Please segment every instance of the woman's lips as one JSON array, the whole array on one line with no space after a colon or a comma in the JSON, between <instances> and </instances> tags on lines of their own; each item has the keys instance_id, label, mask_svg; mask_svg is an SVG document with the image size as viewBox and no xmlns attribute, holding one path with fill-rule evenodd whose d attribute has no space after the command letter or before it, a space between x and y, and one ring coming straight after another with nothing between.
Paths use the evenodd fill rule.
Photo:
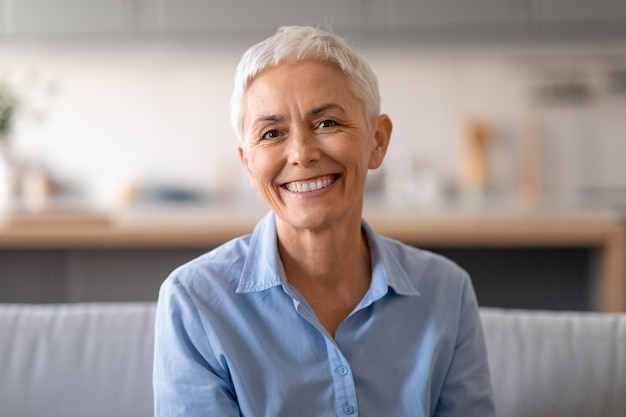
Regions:
<instances>
[{"instance_id":1,"label":"woman's lips","mask_svg":"<svg viewBox=\"0 0 626 417\"><path fill-rule=\"evenodd\" d=\"M298 193L304 193L316 191L325 188L329 186L337 180L338 175L327 175L315 178L301 181L295 181L283 184L282 186L291 192Z\"/></svg>"}]
</instances>

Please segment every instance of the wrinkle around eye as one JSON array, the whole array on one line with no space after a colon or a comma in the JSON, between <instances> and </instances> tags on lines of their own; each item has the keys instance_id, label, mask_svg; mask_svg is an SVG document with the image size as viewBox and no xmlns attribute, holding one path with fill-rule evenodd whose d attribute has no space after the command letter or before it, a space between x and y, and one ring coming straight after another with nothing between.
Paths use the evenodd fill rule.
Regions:
<instances>
[{"instance_id":1,"label":"wrinkle around eye","mask_svg":"<svg viewBox=\"0 0 626 417\"><path fill-rule=\"evenodd\" d=\"M334 120L330 119L324 119L318 123L318 128L322 128L323 129L336 127L340 126L340 123ZM324 124L327 124L325 127Z\"/></svg>"},{"instance_id":2,"label":"wrinkle around eye","mask_svg":"<svg viewBox=\"0 0 626 417\"><path fill-rule=\"evenodd\" d=\"M270 141L275 140L281 137L283 135L282 134L279 130L275 129L270 129L260 135L260 140L263 141Z\"/></svg>"}]
</instances>

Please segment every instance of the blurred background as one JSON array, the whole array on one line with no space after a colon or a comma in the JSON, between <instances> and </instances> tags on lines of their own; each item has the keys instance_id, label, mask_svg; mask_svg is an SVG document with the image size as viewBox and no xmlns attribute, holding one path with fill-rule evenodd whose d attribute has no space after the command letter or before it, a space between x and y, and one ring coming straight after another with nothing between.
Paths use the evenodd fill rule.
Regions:
<instances>
[{"instance_id":1,"label":"blurred background","mask_svg":"<svg viewBox=\"0 0 626 417\"><path fill-rule=\"evenodd\" d=\"M383 109L395 122L392 142L384 168L370 174L366 210L387 234L385 213L401 213L411 231L397 237L440 251L471 267L482 304L546 308L602 309L623 307L623 219L626 212L626 2L618 0L419 0L266 1L236 0L0 0L0 160L0 205L5 223L0 232L0 301L41 302L155 298L158 285L171 267L252 226L264 207L252 190L237 157L235 136L229 124L228 103L235 66L244 50L282 25L307 24L329 28L343 36L370 62L379 78ZM516 237L509 227L546 230L547 238ZM454 232L469 224L476 230L456 239ZM168 226L167 231L150 235L145 230ZM426 227L433 227L432 238L419 234ZM521 276L502 280L515 269ZM495 237L481 236L493 227ZM520 280L530 280L525 288L518 288ZM561 234L549 231L562 223ZM223 225L225 231L215 232L215 223Z\"/></svg>"}]
</instances>

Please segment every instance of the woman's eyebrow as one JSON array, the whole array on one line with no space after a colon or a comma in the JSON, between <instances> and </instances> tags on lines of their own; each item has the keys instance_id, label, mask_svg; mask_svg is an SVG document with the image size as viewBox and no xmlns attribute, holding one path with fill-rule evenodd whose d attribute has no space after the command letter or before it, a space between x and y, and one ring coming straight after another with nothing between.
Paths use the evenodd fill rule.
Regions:
<instances>
[{"instance_id":1,"label":"woman's eyebrow","mask_svg":"<svg viewBox=\"0 0 626 417\"><path fill-rule=\"evenodd\" d=\"M327 110L337 110L343 114L345 116L346 112L344 108L340 105L336 103L326 103L321 105L314 107L308 111L308 115L314 116L319 114Z\"/></svg>"},{"instance_id":2,"label":"woman's eyebrow","mask_svg":"<svg viewBox=\"0 0 626 417\"><path fill-rule=\"evenodd\" d=\"M252 124L254 126L260 123L271 122L282 122L286 119L285 118L284 116L276 115L264 115L255 119Z\"/></svg>"}]
</instances>

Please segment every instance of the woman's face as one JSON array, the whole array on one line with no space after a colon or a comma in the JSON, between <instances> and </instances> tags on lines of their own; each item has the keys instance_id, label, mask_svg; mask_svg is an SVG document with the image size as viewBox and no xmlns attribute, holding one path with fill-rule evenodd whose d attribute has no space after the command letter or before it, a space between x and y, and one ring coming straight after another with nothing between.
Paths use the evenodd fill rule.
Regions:
<instances>
[{"instance_id":1,"label":"woman's face","mask_svg":"<svg viewBox=\"0 0 626 417\"><path fill-rule=\"evenodd\" d=\"M391 132L391 122L385 114L368 123L364 105L352 92L348 82L339 68L332 64L310 60L283 63L260 74L249 86L243 99L243 142L239 149L240 156L248 172L252 185L281 220L293 227L301 229L312 229L330 226L343 219L350 218L360 220L367 169L377 168L382 162Z\"/></svg>"}]
</instances>

